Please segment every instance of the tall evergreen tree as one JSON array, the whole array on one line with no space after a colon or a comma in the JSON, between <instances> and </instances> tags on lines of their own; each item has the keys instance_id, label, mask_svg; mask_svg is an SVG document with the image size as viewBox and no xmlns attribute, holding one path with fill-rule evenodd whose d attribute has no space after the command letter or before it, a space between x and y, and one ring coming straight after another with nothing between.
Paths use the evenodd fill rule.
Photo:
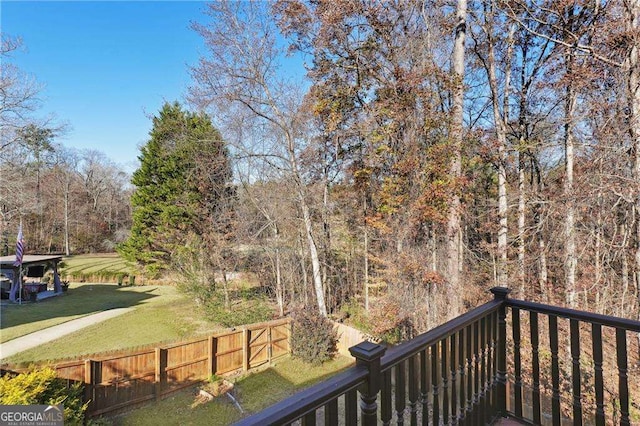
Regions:
<instances>
[{"instance_id":1,"label":"tall evergreen tree","mask_svg":"<svg viewBox=\"0 0 640 426\"><path fill-rule=\"evenodd\" d=\"M140 167L133 173L132 182L136 187L132 196L133 216L130 237L118 249L121 255L144 266L147 273L156 275L170 264L173 256L195 237L207 245L207 241L220 241L211 234L219 233L226 234L224 227L229 225L220 222L216 217L224 217L226 222L227 215L220 215L220 209L228 209L230 196L229 185L232 175L225 145L218 130L214 128L208 115L185 111L178 102L172 104L166 103L154 119L149 141L141 148Z\"/></svg>"}]
</instances>

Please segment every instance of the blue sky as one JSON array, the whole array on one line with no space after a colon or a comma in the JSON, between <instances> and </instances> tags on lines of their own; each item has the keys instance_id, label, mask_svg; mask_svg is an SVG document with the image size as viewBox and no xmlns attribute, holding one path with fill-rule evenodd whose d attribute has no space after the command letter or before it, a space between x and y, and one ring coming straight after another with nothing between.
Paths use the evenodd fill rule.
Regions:
<instances>
[{"instance_id":1,"label":"blue sky","mask_svg":"<svg viewBox=\"0 0 640 426\"><path fill-rule=\"evenodd\" d=\"M186 1L136 1L107 1L99 2L77 1L60 2L44 1L3 1L0 6L2 33L22 37L25 49L13 55L12 62L43 84L41 116L54 114L58 121L68 123L70 131L57 141L64 145L81 149L98 149L131 172L136 168L139 146L146 142L151 125L149 117L157 112L164 101L182 100L190 81L188 65L195 65L204 48L200 37L190 29L190 21L204 22L206 3Z\"/></svg>"}]
</instances>

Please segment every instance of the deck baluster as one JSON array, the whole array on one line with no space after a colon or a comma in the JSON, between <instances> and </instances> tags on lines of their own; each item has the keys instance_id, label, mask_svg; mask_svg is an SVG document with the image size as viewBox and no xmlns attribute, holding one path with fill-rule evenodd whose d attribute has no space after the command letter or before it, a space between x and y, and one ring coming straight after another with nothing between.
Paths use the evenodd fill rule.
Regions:
<instances>
[{"instance_id":1,"label":"deck baluster","mask_svg":"<svg viewBox=\"0 0 640 426\"><path fill-rule=\"evenodd\" d=\"M395 368L395 407L397 419L397 425L402 426L404 423L404 416L406 405L406 361L401 361Z\"/></svg>"},{"instance_id":2,"label":"deck baluster","mask_svg":"<svg viewBox=\"0 0 640 426\"><path fill-rule=\"evenodd\" d=\"M582 413L581 390L580 354L580 346L579 342L580 338L579 322L571 318L570 323L571 359L572 357L572 381L573 403L573 421L576 426L582 425Z\"/></svg>"},{"instance_id":3,"label":"deck baluster","mask_svg":"<svg viewBox=\"0 0 640 426\"><path fill-rule=\"evenodd\" d=\"M486 317L480 320L480 350L481 352L480 363L481 368L480 373L480 410L479 417L483 423L487 423L487 391L486 387L487 379L487 355L486 322L487 324Z\"/></svg>"},{"instance_id":4,"label":"deck baluster","mask_svg":"<svg viewBox=\"0 0 640 426\"><path fill-rule=\"evenodd\" d=\"M496 394L499 404L498 410L498 415L502 416L506 415L506 403L507 395L506 391L507 377L507 359L506 342L507 338L506 325L506 306L504 302L507 300L510 289L503 287L495 287L491 289L495 300L503 302L498 311L498 325L497 372L498 388Z\"/></svg>"},{"instance_id":5,"label":"deck baluster","mask_svg":"<svg viewBox=\"0 0 640 426\"><path fill-rule=\"evenodd\" d=\"M511 309L512 323L512 331L514 346L514 399L515 405L514 410L516 417L522 417L522 390L521 355L520 351L521 349L521 340L520 317L520 310L516 308Z\"/></svg>"},{"instance_id":6,"label":"deck baluster","mask_svg":"<svg viewBox=\"0 0 640 426\"><path fill-rule=\"evenodd\" d=\"M458 406L457 379L457 371L458 367L457 360L458 362L456 345L457 339L457 334L450 335L450 360L451 390L451 411L450 409L451 418L450 422L452 425L456 423L457 418Z\"/></svg>"},{"instance_id":7,"label":"deck baluster","mask_svg":"<svg viewBox=\"0 0 640 426\"><path fill-rule=\"evenodd\" d=\"M620 421L620 425L630 425L630 405L628 383L628 369L627 348L626 331L620 328L616 328L616 346L619 383L618 389L619 393L621 418Z\"/></svg>"},{"instance_id":8,"label":"deck baluster","mask_svg":"<svg viewBox=\"0 0 640 426\"><path fill-rule=\"evenodd\" d=\"M410 423L413 426L417 425L418 402L419 392L419 378L417 372L419 371L418 356L417 354L408 359L409 385L409 401Z\"/></svg>"},{"instance_id":9,"label":"deck baluster","mask_svg":"<svg viewBox=\"0 0 640 426\"><path fill-rule=\"evenodd\" d=\"M429 370L430 365L428 357L428 351L429 350L425 349L420 352L420 375L421 379L420 390L420 400L422 408L422 425L427 426L428 424L429 414L428 399L430 371Z\"/></svg>"},{"instance_id":10,"label":"deck baluster","mask_svg":"<svg viewBox=\"0 0 640 426\"><path fill-rule=\"evenodd\" d=\"M604 394L603 365L602 333L602 325L593 322L592 327L592 342L594 365L594 371L595 375L594 380L594 384L596 400L596 426L605 426Z\"/></svg>"},{"instance_id":11,"label":"deck baluster","mask_svg":"<svg viewBox=\"0 0 640 426\"><path fill-rule=\"evenodd\" d=\"M469 425L471 424L474 400L474 392L473 385L474 381L473 370L473 325L466 326L466 338L465 338L467 370L467 397L465 419L465 424Z\"/></svg>"},{"instance_id":12,"label":"deck baluster","mask_svg":"<svg viewBox=\"0 0 640 426\"><path fill-rule=\"evenodd\" d=\"M391 424L393 414L392 405L392 388L391 371L390 369L383 372L382 375L380 403L381 418L382 424L386 426Z\"/></svg>"},{"instance_id":13,"label":"deck baluster","mask_svg":"<svg viewBox=\"0 0 640 426\"><path fill-rule=\"evenodd\" d=\"M316 424L316 412L315 410L307 414L302 417L302 423L301 421L302 426L315 426Z\"/></svg>"},{"instance_id":14,"label":"deck baluster","mask_svg":"<svg viewBox=\"0 0 640 426\"><path fill-rule=\"evenodd\" d=\"M474 348L474 375L473 379L474 391L473 390L474 398L474 405L473 410L475 418L479 419L480 407L480 348L480 331L479 333L480 322L476 321L474 324L473 338Z\"/></svg>"},{"instance_id":15,"label":"deck baluster","mask_svg":"<svg viewBox=\"0 0 640 426\"><path fill-rule=\"evenodd\" d=\"M357 413L358 415L357 398L357 390L353 389L345 393L345 422L347 426L356 426L358 422Z\"/></svg>"},{"instance_id":16,"label":"deck baluster","mask_svg":"<svg viewBox=\"0 0 640 426\"><path fill-rule=\"evenodd\" d=\"M489 418L494 417L499 408L496 405L496 393L494 390L494 386L496 386L496 375L497 369L495 365L496 351L495 353L496 345L494 331L494 324L497 322L495 314L491 314L487 320L487 343L488 341L487 354L487 401Z\"/></svg>"},{"instance_id":17,"label":"deck baluster","mask_svg":"<svg viewBox=\"0 0 640 426\"><path fill-rule=\"evenodd\" d=\"M448 345L447 346L448 339L444 338L440 341L441 353L441 364L440 362L442 381L442 416L443 422L446 426L449 421L449 393L448 389L449 375L449 370L448 366L449 362Z\"/></svg>"},{"instance_id":18,"label":"deck baluster","mask_svg":"<svg viewBox=\"0 0 640 426\"><path fill-rule=\"evenodd\" d=\"M560 425L561 418L560 411L560 381L559 360L558 351L559 347L558 338L558 333L557 316L553 315L549 315L549 334L550 340L551 362L552 390L552 420L554 425Z\"/></svg>"},{"instance_id":19,"label":"deck baluster","mask_svg":"<svg viewBox=\"0 0 640 426\"><path fill-rule=\"evenodd\" d=\"M465 337L468 332L466 328L463 328L458 334L458 351L459 385L459 400L460 404L458 412L457 424L462 424L465 417L466 405L466 396L465 392L466 384L466 360L465 341Z\"/></svg>"},{"instance_id":20,"label":"deck baluster","mask_svg":"<svg viewBox=\"0 0 640 426\"><path fill-rule=\"evenodd\" d=\"M440 424L439 397L439 379L440 371L439 373L438 352L438 345L437 343L431 346L431 365L432 387L433 391L432 392L432 422L435 426Z\"/></svg>"},{"instance_id":21,"label":"deck baluster","mask_svg":"<svg viewBox=\"0 0 640 426\"><path fill-rule=\"evenodd\" d=\"M325 405L325 426L334 426L338 424L338 399L334 399Z\"/></svg>"},{"instance_id":22,"label":"deck baluster","mask_svg":"<svg viewBox=\"0 0 640 426\"><path fill-rule=\"evenodd\" d=\"M538 313L530 310L530 334L532 350L532 382L533 388L532 392L533 424L541 424L541 411L540 388L540 372L539 349L539 338Z\"/></svg>"}]
</instances>

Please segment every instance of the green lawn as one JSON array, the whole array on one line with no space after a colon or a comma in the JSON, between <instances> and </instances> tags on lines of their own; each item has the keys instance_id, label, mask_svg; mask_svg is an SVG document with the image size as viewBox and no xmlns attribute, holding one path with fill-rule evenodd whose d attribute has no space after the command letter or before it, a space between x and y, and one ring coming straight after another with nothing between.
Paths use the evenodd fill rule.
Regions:
<instances>
[{"instance_id":1,"label":"green lawn","mask_svg":"<svg viewBox=\"0 0 640 426\"><path fill-rule=\"evenodd\" d=\"M23 335L87 315L114 308L133 307L146 303L153 299L175 293L174 289L150 291L153 287L122 287L112 284L81 284L71 283L69 291L60 296L35 303L29 303L21 305L11 304L3 306L0 315L0 342L4 342Z\"/></svg>"},{"instance_id":2,"label":"green lawn","mask_svg":"<svg viewBox=\"0 0 640 426\"><path fill-rule=\"evenodd\" d=\"M88 254L65 257L63 261L60 271L61 276L69 278L73 280L89 280L93 277L109 278L110 281L116 281L118 274L133 275L137 273L134 265L124 260L117 253L103 253L101 254Z\"/></svg>"},{"instance_id":3,"label":"green lawn","mask_svg":"<svg viewBox=\"0 0 640 426\"><path fill-rule=\"evenodd\" d=\"M353 358L339 356L334 360L318 367L314 367L292 358L285 358L272 367L262 372L251 374L238 380L235 384L234 394L245 412L245 416L259 411L289 396L302 389L327 378L352 365ZM209 403L203 404L195 404L195 390L189 389L157 402L153 402L129 413L113 418L113 424L125 426L132 425L140 426L153 425L228 425L240 420L243 416L227 396L222 396Z\"/></svg>"},{"instance_id":4,"label":"green lawn","mask_svg":"<svg viewBox=\"0 0 640 426\"><path fill-rule=\"evenodd\" d=\"M76 357L82 355L142 346L163 342L183 340L195 335L218 330L220 326L200 317L190 301L173 287L163 286L120 287L116 285L100 284L102 285L84 284L76 287L72 286L66 295L34 304L19 306L11 306L3 314L3 326L2 333L3 341L8 340L5 336L5 324L7 325L6 334L16 336L48 326L81 316L116 307L136 307L133 311L88 327L46 344L17 354L5 361L12 363L26 363L34 361L52 360ZM65 314L46 319L53 312L64 312ZM29 322L28 318L42 318L35 322Z\"/></svg>"}]
</instances>

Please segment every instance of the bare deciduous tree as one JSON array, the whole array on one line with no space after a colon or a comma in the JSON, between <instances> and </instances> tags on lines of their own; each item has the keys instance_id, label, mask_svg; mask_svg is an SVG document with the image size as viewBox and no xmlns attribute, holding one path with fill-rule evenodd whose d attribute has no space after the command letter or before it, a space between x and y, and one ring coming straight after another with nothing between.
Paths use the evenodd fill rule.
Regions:
<instances>
[{"instance_id":1,"label":"bare deciduous tree","mask_svg":"<svg viewBox=\"0 0 640 426\"><path fill-rule=\"evenodd\" d=\"M302 91L295 83L279 73L279 62L284 56L285 49L277 41L277 31L269 15L268 5L263 3L249 3L220 1L208 6L207 13L211 19L211 25L194 25L205 41L209 53L191 70L196 84L191 91L192 101L204 108L214 106L226 106L230 103L233 112L261 122L272 129L275 153L261 153L278 157L280 167L285 166L296 189L312 267L314 288L319 311L323 316L327 315L318 249L308 198L307 189L299 162L300 149L308 142L309 120L303 101Z\"/></svg>"}]
</instances>

